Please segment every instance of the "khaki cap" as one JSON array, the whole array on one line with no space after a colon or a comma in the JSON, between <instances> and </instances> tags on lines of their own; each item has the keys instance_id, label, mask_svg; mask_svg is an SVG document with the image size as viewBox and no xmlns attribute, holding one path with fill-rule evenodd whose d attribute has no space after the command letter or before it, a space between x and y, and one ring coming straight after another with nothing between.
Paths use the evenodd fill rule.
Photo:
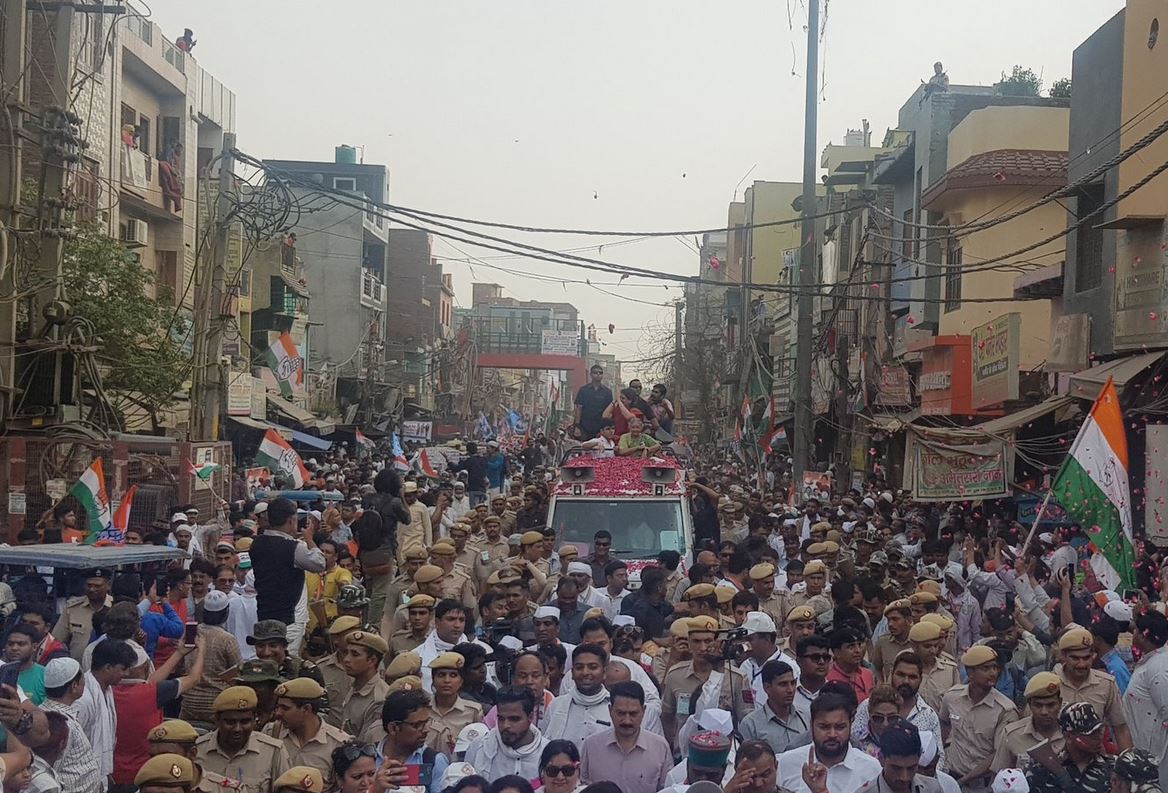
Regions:
<instances>
[{"instance_id":1,"label":"khaki cap","mask_svg":"<svg viewBox=\"0 0 1168 793\"><path fill-rule=\"evenodd\" d=\"M749 573L751 580L763 580L775 577L775 566L769 563L762 563L754 565L750 570Z\"/></svg>"},{"instance_id":2,"label":"khaki cap","mask_svg":"<svg viewBox=\"0 0 1168 793\"><path fill-rule=\"evenodd\" d=\"M279 685L276 689L275 693L277 697L285 697L293 699L311 700L323 697L326 693L324 688L318 683L310 678L300 677L288 681Z\"/></svg>"},{"instance_id":3,"label":"khaki cap","mask_svg":"<svg viewBox=\"0 0 1168 793\"><path fill-rule=\"evenodd\" d=\"M806 621L816 619L817 615L815 609L807 605L800 605L791 609L786 616L786 622L797 621Z\"/></svg>"},{"instance_id":4,"label":"khaki cap","mask_svg":"<svg viewBox=\"0 0 1168 793\"><path fill-rule=\"evenodd\" d=\"M918 583L918 592L931 594L939 599L941 594L941 586L938 581L931 579L927 579Z\"/></svg>"},{"instance_id":5,"label":"khaki cap","mask_svg":"<svg viewBox=\"0 0 1168 793\"><path fill-rule=\"evenodd\" d=\"M681 618L674 620L670 627L670 632L673 637L678 638L684 638L688 637L689 629L689 622L688 618Z\"/></svg>"},{"instance_id":6,"label":"khaki cap","mask_svg":"<svg viewBox=\"0 0 1168 793\"><path fill-rule=\"evenodd\" d=\"M1056 648L1061 651L1083 649L1092 649L1094 646L1094 640L1092 634L1087 630L1082 628L1078 628L1067 631L1059 640Z\"/></svg>"},{"instance_id":7,"label":"khaki cap","mask_svg":"<svg viewBox=\"0 0 1168 793\"><path fill-rule=\"evenodd\" d=\"M181 755L169 753L163 753L151 758L142 765L134 779L134 784L139 787L148 784L179 785L184 784L193 786L195 782L195 772L193 764L189 759Z\"/></svg>"},{"instance_id":8,"label":"khaki cap","mask_svg":"<svg viewBox=\"0 0 1168 793\"><path fill-rule=\"evenodd\" d=\"M414 576L414 581L421 584L430 583L436 581L445 575L445 571L440 567L427 564L419 568Z\"/></svg>"},{"instance_id":9,"label":"khaki cap","mask_svg":"<svg viewBox=\"0 0 1168 793\"><path fill-rule=\"evenodd\" d=\"M492 586L500 585L502 582L500 579L500 574L502 571L497 570L489 575L486 581L487 585Z\"/></svg>"},{"instance_id":10,"label":"khaki cap","mask_svg":"<svg viewBox=\"0 0 1168 793\"><path fill-rule=\"evenodd\" d=\"M998 658L997 652L993 649L985 645L974 645L967 650L961 657L962 664L968 668L980 666L992 662L996 662Z\"/></svg>"},{"instance_id":11,"label":"khaki cap","mask_svg":"<svg viewBox=\"0 0 1168 793\"><path fill-rule=\"evenodd\" d=\"M1055 674L1051 672L1040 672L1033 677L1026 686L1024 694L1026 700L1035 697L1049 697L1060 693L1061 689L1061 682L1059 677Z\"/></svg>"},{"instance_id":12,"label":"khaki cap","mask_svg":"<svg viewBox=\"0 0 1168 793\"><path fill-rule=\"evenodd\" d=\"M907 611L911 610L911 602L907 599L898 599L888 604L882 613L886 616L894 611Z\"/></svg>"},{"instance_id":13,"label":"khaki cap","mask_svg":"<svg viewBox=\"0 0 1168 793\"><path fill-rule=\"evenodd\" d=\"M365 647L374 651L383 656L388 653L388 646L385 640L378 634L370 631L358 630L349 635L346 640L348 645L355 645Z\"/></svg>"},{"instance_id":14,"label":"khaki cap","mask_svg":"<svg viewBox=\"0 0 1168 793\"><path fill-rule=\"evenodd\" d=\"M823 552L828 555L839 553L840 549L839 542L829 539L822 543L824 550Z\"/></svg>"},{"instance_id":15,"label":"khaki cap","mask_svg":"<svg viewBox=\"0 0 1168 793\"><path fill-rule=\"evenodd\" d=\"M826 533L826 542L834 542L838 545L842 542L843 536L840 531L834 529Z\"/></svg>"},{"instance_id":16,"label":"khaki cap","mask_svg":"<svg viewBox=\"0 0 1168 793\"><path fill-rule=\"evenodd\" d=\"M936 640L941 637L941 630L939 626L934 623L922 621L913 625L909 632L909 639L913 642L924 642Z\"/></svg>"},{"instance_id":17,"label":"khaki cap","mask_svg":"<svg viewBox=\"0 0 1168 793\"><path fill-rule=\"evenodd\" d=\"M813 560L807 563L804 568L804 576L815 574L826 574L827 568L824 562L820 560Z\"/></svg>"},{"instance_id":18,"label":"khaki cap","mask_svg":"<svg viewBox=\"0 0 1168 793\"><path fill-rule=\"evenodd\" d=\"M738 592L737 588L724 586L716 586L714 589L715 595L719 604L723 605L732 601L734 597Z\"/></svg>"},{"instance_id":19,"label":"khaki cap","mask_svg":"<svg viewBox=\"0 0 1168 793\"><path fill-rule=\"evenodd\" d=\"M688 618L687 623L688 630L686 635L691 635L696 632L702 632L717 633L719 625L717 620L708 616L700 616Z\"/></svg>"},{"instance_id":20,"label":"khaki cap","mask_svg":"<svg viewBox=\"0 0 1168 793\"><path fill-rule=\"evenodd\" d=\"M418 675L406 675L392 681L389 685L387 695L400 691L409 690L422 690L424 683Z\"/></svg>"},{"instance_id":21,"label":"khaki cap","mask_svg":"<svg viewBox=\"0 0 1168 793\"><path fill-rule=\"evenodd\" d=\"M933 613L931 614L926 614L921 617L921 622L926 622L935 624L940 628L943 633L953 629L956 625L955 621L943 614Z\"/></svg>"},{"instance_id":22,"label":"khaki cap","mask_svg":"<svg viewBox=\"0 0 1168 793\"><path fill-rule=\"evenodd\" d=\"M598 607L594 607L585 612L584 620L605 616L603 609Z\"/></svg>"},{"instance_id":23,"label":"khaki cap","mask_svg":"<svg viewBox=\"0 0 1168 793\"><path fill-rule=\"evenodd\" d=\"M508 585L522 580L521 575L513 568L506 568L498 572L498 583L505 585Z\"/></svg>"},{"instance_id":24,"label":"khaki cap","mask_svg":"<svg viewBox=\"0 0 1168 793\"><path fill-rule=\"evenodd\" d=\"M520 545L525 546L541 542L543 542L544 538L542 532L536 531L528 531L522 534Z\"/></svg>"},{"instance_id":25,"label":"khaki cap","mask_svg":"<svg viewBox=\"0 0 1168 793\"><path fill-rule=\"evenodd\" d=\"M574 558L579 556L579 549L574 545L564 545L559 548L558 555L562 561L566 557L570 557Z\"/></svg>"},{"instance_id":26,"label":"khaki cap","mask_svg":"<svg viewBox=\"0 0 1168 793\"><path fill-rule=\"evenodd\" d=\"M465 663L465 657L457 652L442 652L430 662L429 667L433 670L446 669L461 670Z\"/></svg>"},{"instance_id":27,"label":"khaki cap","mask_svg":"<svg viewBox=\"0 0 1168 793\"><path fill-rule=\"evenodd\" d=\"M249 537L243 537L234 541L234 550L238 552L249 552L253 543L253 538Z\"/></svg>"},{"instance_id":28,"label":"khaki cap","mask_svg":"<svg viewBox=\"0 0 1168 793\"><path fill-rule=\"evenodd\" d=\"M497 515L489 515L483 519L483 524L490 523L501 523L501 517Z\"/></svg>"},{"instance_id":29,"label":"khaki cap","mask_svg":"<svg viewBox=\"0 0 1168 793\"><path fill-rule=\"evenodd\" d=\"M212 706L212 711L216 713L232 711L254 710L259 705L256 693L252 688L245 686L231 686L220 693L215 699Z\"/></svg>"},{"instance_id":30,"label":"khaki cap","mask_svg":"<svg viewBox=\"0 0 1168 793\"><path fill-rule=\"evenodd\" d=\"M292 766L273 782L273 793L278 793L283 790L305 793L322 793L324 786L322 774L318 769L306 766Z\"/></svg>"},{"instance_id":31,"label":"khaki cap","mask_svg":"<svg viewBox=\"0 0 1168 793\"><path fill-rule=\"evenodd\" d=\"M167 720L150 730L147 736L148 741L154 743L194 743L200 735L188 722L181 720Z\"/></svg>"},{"instance_id":32,"label":"khaki cap","mask_svg":"<svg viewBox=\"0 0 1168 793\"><path fill-rule=\"evenodd\" d=\"M807 546L807 553L813 556L822 555L827 553L827 547L825 542L817 542Z\"/></svg>"},{"instance_id":33,"label":"khaki cap","mask_svg":"<svg viewBox=\"0 0 1168 793\"><path fill-rule=\"evenodd\" d=\"M335 619L328 627L327 632L329 635L334 636L345 633L347 631L357 628L362 624L358 617L350 615L343 615Z\"/></svg>"},{"instance_id":34,"label":"khaki cap","mask_svg":"<svg viewBox=\"0 0 1168 793\"><path fill-rule=\"evenodd\" d=\"M928 605L935 604L939 602L938 596L929 591L918 591L909 596L909 600L912 605Z\"/></svg>"},{"instance_id":35,"label":"khaki cap","mask_svg":"<svg viewBox=\"0 0 1168 793\"><path fill-rule=\"evenodd\" d=\"M430 549L430 555L447 555L452 556L456 554L457 552L456 546L451 542L447 540L441 540L433 544Z\"/></svg>"},{"instance_id":36,"label":"khaki cap","mask_svg":"<svg viewBox=\"0 0 1168 793\"><path fill-rule=\"evenodd\" d=\"M414 545L404 550L404 559L408 561L425 561L429 555L427 550L424 546Z\"/></svg>"},{"instance_id":37,"label":"khaki cap","mask_svg":"<svg viewBox=\"0 0 1168 793\"><path fill-rule=\"evenodd\" d=\"M709 597L716 594L714 585L706 583L702 583L693 585L686 589L682 597L684 601Z\"/></svg>"},{"instance_id":38,"label":"khaki cap","mask_svg":"<svg viewBox=\"0 0 1168 793\"><path fill-rule=\"evenodd\" d=\"M432 609L436 606L436 599L432 596L420 593L412 596L406 604L407 609L421 608Z\"/></svg>"},{"instance_id":39,"label":"khaki cap","mask_svg":"<svg viewBox=\"0 0 1168 793\"><path fill-rule=\"evenodd\" d=\"M811 531L823 531L826 536L826 532L831 530L831 524L825 521L821 521L814 524L810 527Z\"/></svg>"},{"instance_id":40,"label":"khaki cap","mask_svg":"<svg viewBox=\"0 0 1168 793\"><path fill-rule=\"evenodd\" d=\"M399 654L391 661L386 670L386 676L393 678L399 678L408 675L416 675L420 674L422 663L420 656L414 652L410 651Z\"/></svg>"}]
</instances>

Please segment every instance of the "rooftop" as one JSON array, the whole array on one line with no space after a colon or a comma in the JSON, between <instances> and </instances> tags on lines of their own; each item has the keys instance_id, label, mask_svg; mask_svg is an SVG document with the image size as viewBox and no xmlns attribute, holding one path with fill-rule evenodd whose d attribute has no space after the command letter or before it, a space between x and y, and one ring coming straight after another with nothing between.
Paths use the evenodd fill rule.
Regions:
<instances>
[{"instance_id":1,"label":"rooftop","mask_svg":"<svg viewBox=\"0 0 1168 793\"><path fill-rule=\"evenodd\" d=\"M1057 187L1067 184L1068 153L1064 151L1021 149L1000 149L974 155L947 171L943 177L927 189L922 197L922 205L927 207L949 191L994 187Z\"/></svg>"}]
</instances>

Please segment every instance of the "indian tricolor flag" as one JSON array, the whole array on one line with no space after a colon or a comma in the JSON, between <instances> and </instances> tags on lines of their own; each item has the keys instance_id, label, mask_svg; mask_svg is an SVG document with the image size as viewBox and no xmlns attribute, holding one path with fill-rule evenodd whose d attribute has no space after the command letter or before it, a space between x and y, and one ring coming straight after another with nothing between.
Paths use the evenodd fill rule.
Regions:
<instances>
[{"instance_id":1,"label":"indian tricolor flag","mask_svg":"<svg viewBox=\"0 0 1168 793\"><path fill-rule=\"evenodd\" d=\"M1095 551L1090 563L1095 574L1106 589L1135 588L1134 553L1128 471L1128 453L1122 411L1114 384L1109 378L1078 434L1052 485L1052 493L1069 514L1086 527Z\"/></svg>"},{"instance_id":2,"label":"indian tricolor flag","mask_svg":"<svg viewBox=\"0 0 1168 793\"><path fill-rule=\"evenodd\" d=\"M302 487L309 479L310 475L301 458L293 448L273 429L269 429L265 435L256 454L255 461L256 465L269 468L274 474L282 475L290 479L295 489Z\"/></svg>"},{"instance_id":3,"label":"indian tricolor flag","mask_svg":"<svg viewBox=\"0 0 1168 793\"><path fill-rule=\"evenodd\" d=\"M292 397L295 391L303 385L303 377L304 373L303 360L290 334L285 332L280 335L267 351L266 356L268 365L276 379L282 394L286 398Z\"/></svg>"},{"instance_id":4,"label":"indian tricolor flag","mask_svg":"<svg viewBox=\"0 0 1168 793\"><path fill-rule=\"evenodd\" d=\"M77 500L85 511L88 523L87 532L84 543L93 544L104 534L108 534L112 528L112 517L110 500L105 485L103 463L101 458L96 458L68 493Z\"/></svg>"}]
</instances>

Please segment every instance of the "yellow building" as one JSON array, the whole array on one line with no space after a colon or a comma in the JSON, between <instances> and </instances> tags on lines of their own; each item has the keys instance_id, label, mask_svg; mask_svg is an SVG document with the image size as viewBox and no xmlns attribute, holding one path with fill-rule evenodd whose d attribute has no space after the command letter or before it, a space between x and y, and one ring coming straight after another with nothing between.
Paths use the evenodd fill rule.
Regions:
<instances>
[{"instance_id":1,"label":"yellow building","mask_svg":"<svg viewBox=\"0 0 1168 793\"><path fill-rule=\"evenodd\" d=\"M940 222L954 227L1007 214L1066 184L1069 108L1030 106L994 106L973 111L949 134L947 172L922 194L922 206L943 216ZM981 262L1026 246L1065 227L1066 209L1052 202L1012 220L968 233L958 232L948 238L945 248L939 335L971 335L975 329L1001 316L1017 312L1022 318L1017 344L1019 370L1030 371L1039 367L1047 358L1051 328L1051 302L1046 299L983 303L975 300L1011 296L1016 272L978 267ZM1057 240L1022 256L1031 268L1062 265L1065 245Z\"/></svg>"}]
</instances>

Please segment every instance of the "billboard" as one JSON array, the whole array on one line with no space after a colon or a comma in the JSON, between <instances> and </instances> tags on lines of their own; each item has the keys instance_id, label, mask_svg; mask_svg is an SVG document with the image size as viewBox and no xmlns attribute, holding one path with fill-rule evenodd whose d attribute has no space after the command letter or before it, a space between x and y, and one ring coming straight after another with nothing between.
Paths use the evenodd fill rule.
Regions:
<instances>
[{"instance_id":1,"label":"billboard","mask_svg":"<svg viewBox=\"0 0 1168 793\"><path fill-rule=\"evenodd\" d=\"M226 411L228 416L250 416L252 407L252 397L253 379L250 372L231 372L229 376Z\"/></svg>"},{"instance_id":2,"label":"billboard","mask_svg":"<svg viewBox=\"0 0 1168 793\"><path fill-rule=\"evenodd\" d=\"M579 334L575 331L565 331L543 330L541 338L541 354L548 355L568 355L575 356L580 354L579 345Z\"/></svg>"},{"instance_id":3,"label":"billboard","mask_svg":"<svg viewBox=\"0 0 1168 793\"><path fill-rule=\"evenodd\" d=\"M904 367L894 364L882 365L879 374L878 387L876 398L876 404L883 406L900 407L907 407L912 405L911 381L909 373Z\"/></svg>"},{"instance_id":4,"label":"billboard","mask_svg":"<svg viewBox=\"0 0 1168 793\"><path fill-rule=\"evenodd\" d=\"M1049 351L1044 370L1050 372L1077 372L1088 368L1091 324L1090 314L1067 314L1059 317L1056 322L1054 335L1051 339Z\"/></svg>"},{"instance_id":5,"label":"billboard","mask_svg":"<svg viewBox=\"0 0 1168 793\"><path fill-rule=\"evenodd\" d=\"M971 330L971 372L972 406L978 408L1018 399L1018 373L1020 357L1020 342L1021 314L1011 311Z\"/></svg>"},{"instance_id":6,"label":"billboard","mask_svg":"<svg viewBox=\"0 0 1168 793\"><path fill-rule=\"evenodd\" d=\"M1012 477L1012 454L1007 454L1004 441L956 446L939 443L909 434L906 453L904 486L911 489L915 500L929 502L991 499L1009 496Z\"/></svg>"},{"instance_id":7,"label":"billboard","mask_svg":"<svg viewBox=\"0 0 1168 793\"><path fill-rule=\"evenodd\" d=\"M401 422L400 428L402 440L413 442L430 442L432 438L432 421L422 421L410 420Z\"/></svg>"}]
</instances>

